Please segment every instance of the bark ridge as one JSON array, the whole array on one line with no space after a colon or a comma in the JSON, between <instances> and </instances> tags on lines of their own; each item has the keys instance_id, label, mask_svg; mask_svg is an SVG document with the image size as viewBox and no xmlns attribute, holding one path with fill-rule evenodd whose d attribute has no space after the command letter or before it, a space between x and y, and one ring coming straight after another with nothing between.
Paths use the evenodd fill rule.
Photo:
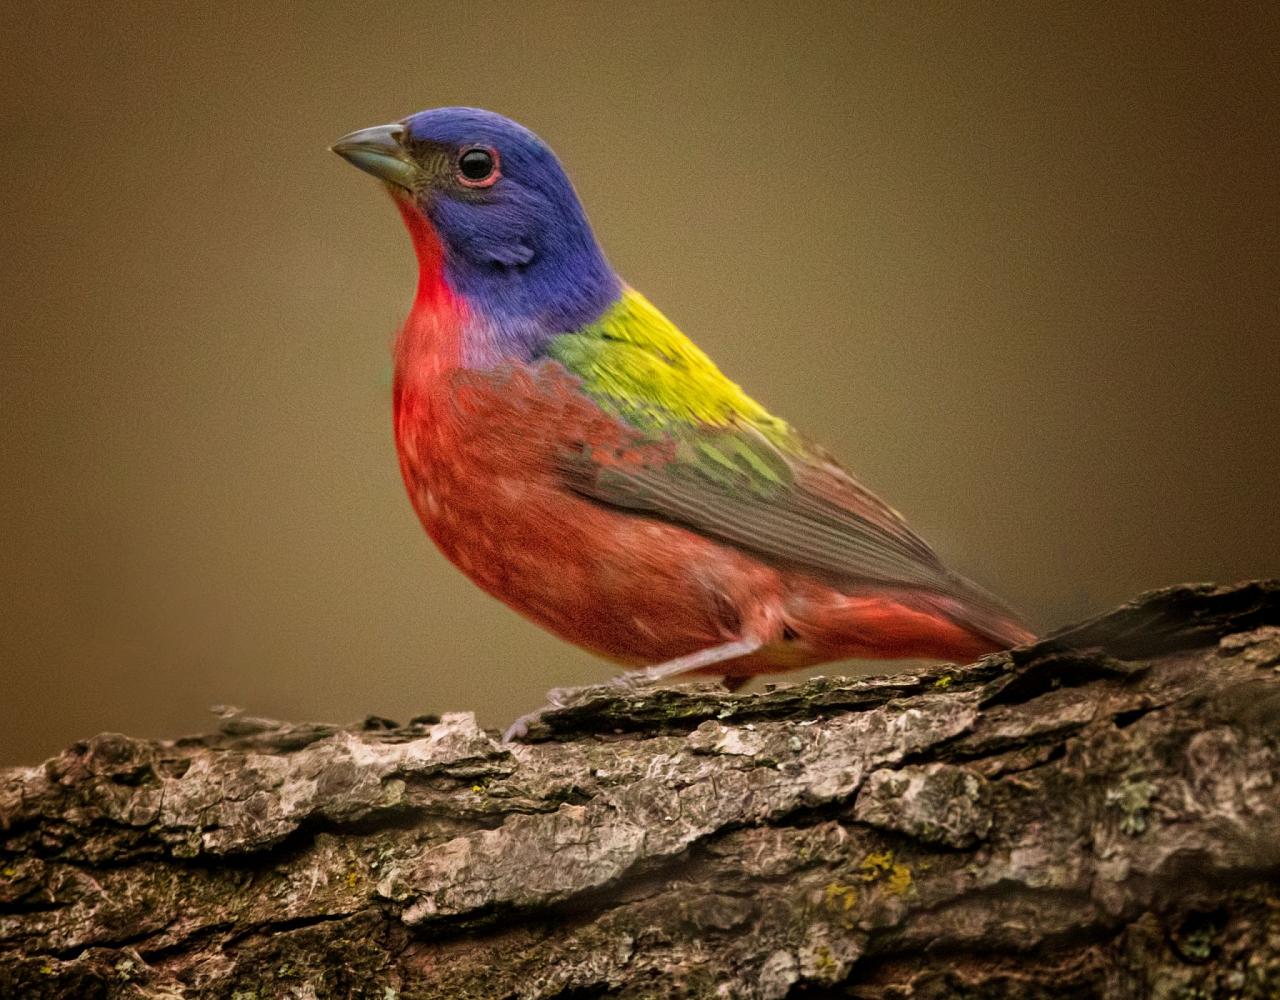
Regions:
<instances>
[{"instance_id":1,"label":"bark ridge","mask_svg":"<svg viewBox=\"0 0 1280 1000\"><path fill-rule=\"evenodd\" d=\"M825 679L735 697L711 686L597 696L549 716L524 745L504 746L465 713L344 727L232 717L215 734L166 742L103 733L36 767L0 771L0 996L184 998L551 998L1086 997L1280 997L1280 581L1166 588L1029 646L969 664L861 680Z\"/></svg>"}]
</instances>

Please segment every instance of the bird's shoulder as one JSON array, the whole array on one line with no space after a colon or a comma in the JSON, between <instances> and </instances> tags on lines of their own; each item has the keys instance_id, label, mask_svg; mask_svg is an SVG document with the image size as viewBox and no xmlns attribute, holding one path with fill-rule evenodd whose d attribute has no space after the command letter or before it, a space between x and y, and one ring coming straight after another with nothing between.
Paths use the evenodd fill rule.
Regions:
<instances>
[{"instance_id":1,"label":"bird's shoulder","mask_svg":"<svg viewBox=\"0 0 1280 1000\"><path fill-rule=\"evenodd\" d=\"M619 299L594 322L580 329L552 338L544 353L581 379L583 389L608 409L635 426L645 430L668 431L695 428L750 427L780 446L798 440L787 423L769 412L719 369L712 359L638 291L626 287Z\"/></svg>"}]
</instances>

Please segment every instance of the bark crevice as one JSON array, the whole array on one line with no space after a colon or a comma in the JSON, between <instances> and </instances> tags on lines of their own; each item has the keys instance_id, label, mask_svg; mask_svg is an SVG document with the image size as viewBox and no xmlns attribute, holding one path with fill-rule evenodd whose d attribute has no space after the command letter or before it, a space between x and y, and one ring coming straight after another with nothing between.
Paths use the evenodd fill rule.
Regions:
<instances>
[{"instance_id":1,"label":"bark crevice","mask_svg":"<svg viewBox=\"0 0 1280 1000\"><path fill-rule=\"evenodd\" d=\"M1259 581L1232 587L1186 586L1157 592L1028 647L970 664L862 680L824 679L734 697L713 686L626 693L604 690L543 720L527 744L504 746L466 714L418 717L403 726L373 716L350 728L230 716L216 734L153 742L108 733L81 742L41 766L0 772L0 996L493 998L650 997L1272 997L1280 990L1280 582Z\"/></svg>"}]
</instances>

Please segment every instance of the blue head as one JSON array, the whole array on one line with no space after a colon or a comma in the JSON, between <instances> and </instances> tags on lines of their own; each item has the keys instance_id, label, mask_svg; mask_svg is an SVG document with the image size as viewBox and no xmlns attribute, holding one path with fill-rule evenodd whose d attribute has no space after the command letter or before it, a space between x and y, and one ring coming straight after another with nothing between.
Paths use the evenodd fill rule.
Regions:
<instances>
[{"instance_id":1,"label":"blue head","mask_svg":"<svg viewBox=\"0 0 1280 1000\"><path fill-rule=\"evenodd\" d=\"M478 322L491 327L491 351L505 355L535 354L540 340L594 321L620 295L621 283L604 258L571 183L553 152L531 131L500 115L479 109L452 107L422 111L395 124L363 130L341 139L333 149L359 167L386 181L427 220L441 244L444 281L465 300Z\"/></svg>"}]
</instances>

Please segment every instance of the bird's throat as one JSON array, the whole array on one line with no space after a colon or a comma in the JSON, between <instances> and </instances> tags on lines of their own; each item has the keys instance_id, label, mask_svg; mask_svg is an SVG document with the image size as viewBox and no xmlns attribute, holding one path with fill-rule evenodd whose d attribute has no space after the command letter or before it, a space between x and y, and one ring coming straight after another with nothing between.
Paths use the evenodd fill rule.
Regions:
<instances>
[{"instance_id":1,"label":"bird's throat","mask_svg":"<svg viewBox=\"0 0 1280 1000\"><path fill-rule=\"evenodd\" d=\"M453 293L445 279L443 245L433 225L411 198L398 192L393 196L413 244L419 267L418 284L412 307L399 333L394 350L396 392L425 390L445 372L458 366L461 356L461 339L464 305L461 299Z\"/></svg>"},{"instance_id":2,"label":"bird's throat","mask_svg":"<svg viewBox=\"0 0 1280 1000\"><path fill-rule=\"evenodd\" d=\"M424 298L435 301L449 295L449 290L445 282L443 245L434 227L413 199L397 189L392 196L410 236L419 266L419 278L415 305Z\"/></svg>"}]
</instances>

